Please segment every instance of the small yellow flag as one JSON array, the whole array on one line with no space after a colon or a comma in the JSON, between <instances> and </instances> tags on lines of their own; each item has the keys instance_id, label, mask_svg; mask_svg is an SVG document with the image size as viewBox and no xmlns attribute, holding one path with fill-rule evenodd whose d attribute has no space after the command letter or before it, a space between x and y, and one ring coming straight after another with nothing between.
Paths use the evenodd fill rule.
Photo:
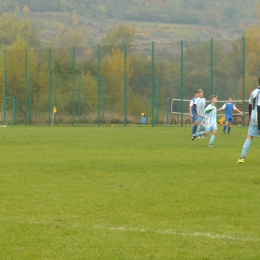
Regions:
<instances>
[{"instance_id":1,"label":"small yellow flag","mask_svg":"<svg viewBox=\"0 0 260 260\"><path fill-rule=\"evenodd\" d=\"M54 105L53 112L54 113L58 112L57 111L56 107Z\"/></svg>"}]
</instances>

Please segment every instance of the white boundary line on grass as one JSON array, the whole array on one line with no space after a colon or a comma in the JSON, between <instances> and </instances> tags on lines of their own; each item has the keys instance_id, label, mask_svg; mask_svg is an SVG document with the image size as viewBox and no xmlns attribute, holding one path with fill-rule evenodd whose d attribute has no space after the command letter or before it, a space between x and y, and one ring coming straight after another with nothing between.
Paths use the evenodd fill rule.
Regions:
<instances>
[{"instance_id":1,"label":"white boundary line on grass","mask_svg":"<svg viewBox=\"0 0 260 260\"><path fill-rule=\"evenodd\" d=\"M100 225L94 225L94 228L106 230L118 231L127 232L136 232L143 233L150 232L159 234L178 235L183 236L204 237L214 239L225 239L241 241L247 241L247 242L251 241L255 242L259 242L260 240L259 238L245 237L236 236L232 235L224 235L208 232L185 231L180 231L168 229L169 230L155 230L142 228L124 227L126 226L116 227L107 227Z\"/></svg>"},{"instance_id":2,"label":"white boundary line on grass","mask_svg":"<svg viewBox=\"0 0 260 260\"><path fill-rule=\"evenodd\" d=\"M223 235L209 232L186 231L180 231L171 229L163 230L157 230L145 228L138 228L122 226L120 227L109 227L102 225L93 225L93 228L97 229L106 230L116 231L127 232L131 232L146 233L150 232L158 234L175 235L183 236L198 237L204 237L214 239L225 239L248 242L259 242L260 238L252 237L244 237L232 235L224 234ZM39 224L46 225L53 225L52 221L35 221L30 220L26 221L18 221L21 223ZM5 221L4 219L0 219L0 221Z\"/></svg>"}]
</instances>

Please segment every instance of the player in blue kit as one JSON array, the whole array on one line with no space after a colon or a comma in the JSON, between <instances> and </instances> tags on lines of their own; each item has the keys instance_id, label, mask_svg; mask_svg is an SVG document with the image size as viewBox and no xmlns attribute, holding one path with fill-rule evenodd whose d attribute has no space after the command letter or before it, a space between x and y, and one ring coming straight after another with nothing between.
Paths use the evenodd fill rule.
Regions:
<instances>
[{"instance_id":1,"label":"player in blue kit","mask_svg":"<svg viewBox=\"0 0 260 260\"><path fill-rule=\"evenodd\" d=\"M224 110L225 108L225 113L226 121L223 130L223 132L221 133L225 134L226 129L228 126L228 135L230 135L231 127L232 127L233 117L233 111L235 110L239 112L240 114L244 114L236 108L235 104L232 103L232 98L228 98L228 102L226 103L220 108L216 111Z\"/></svg>"},{"instance_id":2,"label":"player in blue kit","mask_svg":"<svg viewBox=\"0 0 260 260\"><path fill-rule=\"evenodd\" d=\"M194 93L194 97L191 99L189 107L190 117L192 118L192 122L194 123L192 130L192 134L196 133L197 127L198 125L196 123L197 117L195 107L195 102L198 97L198 91L195 91Z\"/></svg>"},{"instance_id":3,"label":"player in blue kit","mask_svg":"<svg viewBox=\"0 0 260 260\"><path fill-rule=\"evenodd\" d=\"M205 117L202 121L200 125L206 129L197 133L192 135L192 141L196 139L196 138L204 135L208 135L211 132L213 132L208 145L209 147L213 147L213 145L217 132L217 109L215 105L217 102L217 96L215 95L211 95L209 98L211 102L206 108L204 111L205 115Z\"/></svg>"},{"instance_id":4,"label":"player in blue kit","mask_svg":"<svg viewBox=\"0 0 260 260\"><path fill-rule=\"evenodd\" d=\"M246 156L250 148L253 138L260 135L260 76L258 79L259 84L258 88L253 91L250 96L249 101L249 122L248 135L246 141L245 141L242 149L241 156L237 163L244 163L245 159Z\"/></svg>"}]
</instances>

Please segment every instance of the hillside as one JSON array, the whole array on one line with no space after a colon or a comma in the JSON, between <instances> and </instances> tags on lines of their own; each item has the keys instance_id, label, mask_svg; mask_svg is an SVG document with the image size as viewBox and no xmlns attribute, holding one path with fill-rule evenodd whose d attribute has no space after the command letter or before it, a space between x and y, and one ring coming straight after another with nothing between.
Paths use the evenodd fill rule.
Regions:
<instances>
[{"instance_id":1,"label":"hillside","mask_svg":"<svg viewBox=\"0 0 260 260\"><path fill-rule=\"evenodd\" d=\"M256 22L256 17L255 8L257 0L240 0L234 1L212 0L213 1L199 0L195 1L189 0L130 0L126 1L110 0L96 0L95 2L88 0L54 0L50 1L30 0L19 0L7 1L0 2L0 12L1 16L5 12L16 13L20 18L32 19L34 27L39 28L39 35L45 45L49 42L50 38L54 36L60 28L68 27L81 28L85 35L89 45L97 45L104 36L110 31L116 28L120 24L130 24L136 28L137 32L137 44L151 43L151 41L165 43L182 40L193 41L207 40L211 38L218 39L237 39L248 25Z\"/></svg>"},{"instance_id":2,"label":"hillside","mask_svg":"<svg viewBox=\"0 0 260 260\"><path fill-rule=\"evenodd\" d=\"M63 12L56 13L46 12L31 12L30 17L32 20L34 25L41 28L39 36L45 45L49 42L50 38L55 36L58 30L63 26L71 26L75 28L79 27L82 28L87 40L88 44L92 46L99 44L102 38L109 32L115 29L121 24L128 24L136 28L136 36L137 34L136 44L149 44L153 41L156 43L169 43L183 40L188 41L198 41L209 40L210 38L219 39L225 39L234 40L241 37L242 30L236 30L232 28L228 29L225 28L217 29L211 26L207 26L194 24L179 24L155 22L131 21L116 19L103 19L89 18L86 24L74 24L70 22L70 18L67 13Z\"/></svg>"}]
</instances>

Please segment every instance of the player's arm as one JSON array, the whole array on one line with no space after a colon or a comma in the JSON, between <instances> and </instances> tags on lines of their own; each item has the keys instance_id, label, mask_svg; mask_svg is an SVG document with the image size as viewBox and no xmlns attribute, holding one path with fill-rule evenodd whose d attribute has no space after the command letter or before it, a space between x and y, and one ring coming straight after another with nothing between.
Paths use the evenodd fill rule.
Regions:
<instances>
[{"instance_id":1,"label":"player's arm","mask_svg":"<svg viewBox=\"0 0 260 260\"><path fill-rule=\"evenodd\" d=\"M253 105L253 96L252 98L253 91L250 96L248 101L249 103L248 109L249 115L249 121L251 117L251 114L253 106L252 103Z\"/></svg>"},{"instance_id":2,"label":"player's arm","mask_svg":"<svg viewBox=\"0 0 260 260\"><path fill-rule=\"evenodd\" d=\"M206 99L204 97L204 105L203 106L205 110L206 107Z\"/></svg>"},{"instance_id":3,"label":"player's arm","mask_svg":"<svg viewBox=\"0 0 260 260\"><path fill-rule=\"evenodd\" d=\"M250 97L250 101L251 101L249 104L249 119L251 117L251 113L253 109L254 110L256 102L256 98Z\"/></svg>"},{"instance_id":4,"label":"player's arm","mask_svg":"<svg viewBox=\"0 0 260 260\"><path fill-rule=\"evenodd\" d=\"M193 105L193 108L196 114L197 114L197 106L195 102Z\"/></svg>"},{"instance_id":5,"label":"player's arm","mask_svg":"<svg viewBox=\"0 0 260 260\"><path fill-rule=\"evenodd\" d=\"M223 124L218 120L220 119L216 118L216 122L221 125Z\"/></svg>"},{"instance_id":6,"label":"player's arm","mask_svg":"<svg viewBox=\"0 0 260 260\"><path fill-rule=\"evenodd\" d=\"M237 108L234 104L233 109L234 111L235 109L238 113L243 114L243 112L237 109Z\"/></svg>"},{"instance_id":7,"label":"player's arm","mask_svg":"<svg viewBox=\"0 0 260 260\"><path fill-rule=\"evenodd\" d=\"M193 105L191 106L189 106L189 108L190 116L193 117L192 110Z\"/></svg>"},{"instance_id":8,"label":"player's arm","mask_svg":"<svg viewBox=\"0 0 260 260\"><path fill-rule=\"evenodd\" d=\"M249 110L249 119L251 116L252 108L252 104L249 103L248 112Z\"/></svg>"},{"instance_id":9,"label":"player's arm","mask_svg":"<svg viewBox=\"0 0 260 260\"><path fill-rule=\"evenodd\" d=\"M260 106L257 106L257 113L258 127L258 131L260 131Z\"/></svg>"},{"instance_id":10,"label":"player's arm","mask_svg":"<svg viewBox=\"0 0 260 260\"><path fill-rule=\"evenodd\" d=\"M226 108L226 104L225 103L222 107L217 110L217 111L224 110Z\"/></svg>"},{"instance_id":11,"label":"player's arm","mask_svg":"<svg viewBox=\"0 0 260 260\"><path fill-rule=\"evenodd\" d=\"M208 114L215 109L213 108L215 107L207 107L204 112L206 113L204 114Z\"/></svg>"}]
</instances>

